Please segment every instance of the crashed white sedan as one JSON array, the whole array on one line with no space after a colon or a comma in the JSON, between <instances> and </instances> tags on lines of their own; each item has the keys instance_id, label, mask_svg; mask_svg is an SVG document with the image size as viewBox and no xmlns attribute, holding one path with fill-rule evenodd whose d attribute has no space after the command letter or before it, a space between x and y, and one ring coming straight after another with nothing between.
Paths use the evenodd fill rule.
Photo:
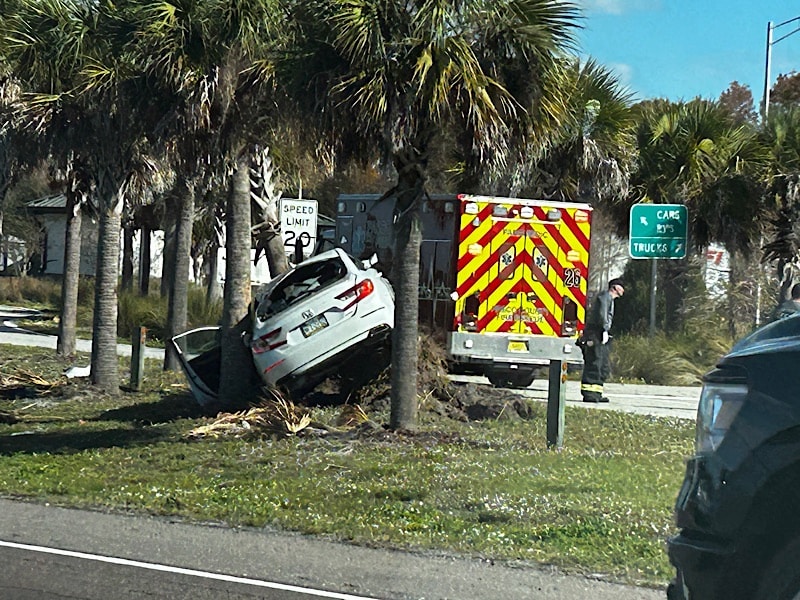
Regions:
<instances>
[{"instance_id":1,"label":"crashed white sedan","mask_svg":"<svg viewBox=\"0 0 800 600\"><path fill-rule=\"evenodd\" d=\"M307 392L333 373L358 380L368 374L375 374L388 365L391 333L394 323L394 294L390 284L379 271L336 248L312 257L272 281L256 297L252 333L249 342L255 368L266 385L285 388L293 395ZM203 405L215 402L218 389L219 355L217 328L205 327L177 335L172 341L198 401Z\"/></svg>"}]
</instances>

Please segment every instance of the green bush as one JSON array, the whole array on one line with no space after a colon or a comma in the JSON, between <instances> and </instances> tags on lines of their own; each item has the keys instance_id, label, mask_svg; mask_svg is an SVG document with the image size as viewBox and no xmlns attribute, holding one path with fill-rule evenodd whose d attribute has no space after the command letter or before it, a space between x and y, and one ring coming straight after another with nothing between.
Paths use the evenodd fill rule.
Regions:
<instances>
[{"instance_id":1,"label":"green bush","mask_svg":"<svg viewBox=\"0 0 800 600\"><path fill-rule=\"evenodd\" d=\"M60 312L61 306L62 280L60 276L46 276L38 277L26 276L24 277L0 277L0 303ZM81 277L79 281L78 294L78 326L91 326L94 295L94 280L90 277Z\"/></svg>"},{"instance_id":2,"label":"green bush","mask_svg":"<svg viewBox=\"0 0 800 600\"><path fill-rule=\"evenodd\" d=\"M151 295L144 298L131 291L122 291L119 296L118 331L119 336L124 338L129 336L140 327L146 327L148 338L154 340L165 341L168 310L167 298ZM187 306L187 324L189 328L201 326L218 324L222 314L222 301L208 303L205 292L201 286L190 285L188 293Z\"/></svg>"},{"instance_id":3,"label":"green bush","mask_svg":"<svg viewBox=\"0 0 800 600\"><path fill-rule=\"evenodd\" d=\"M208 302L205 289L198 286L193 286L189 289L187 310L188 314L188 323L190 327L197 327L205 325L216 325L221 321L223 304L221 300L218 301Z\"/></svg>"},{"instance_id":4,"label":"green bush","mask_svg":"<svg viewBox=\"0 0 800 600\"><path fill-rule=\"evenodd\" d=\"M121 291L118 298L118 314L117 319L118 337L129 338L141 327L146 327L148 338L163 341L165 336L168 308L167 299L159 296L141 296L132 291Z\"/></svg>"},{"instance_id":5,"label":"green bush","mask_svg":"<svg viewBox=\"0 0 800 600\"><path fill-rule=\"evenodd\" d=\"M651 338L644 336L622 336L613 340L612 361L612 379L626 382L638 382L656 385L699 385L703 374L711 369L724 352L719 352L718 348L710 349L707 339L693 337L686 335L667 336L661 332Z\"/></svg>"},{"instance_id":6,"label":"green bush","mask_svg":"<svg viewBox=\"0 0 800 600\"><path fill-rule=\"evenodd\" d=\"M144 298L133 291L124 290L119 293L117 326L119 338L128 339L141 325L147 328L149 338L163 341L165 335L168 309L167 300L154 293ZM0 277L0 303L33 308L60 313L62 282L61 277ZM222 301L208 303L205 291L201 286L190 285L187 304L187 318L189 327L217 324L220 320L222 313ZM94 293L94 279L90 277L81 277L79 281L77 323L78 329L92 329Z\"/></svg>"},{"instance_id":7,"label":"green bush","mask_svg":"<svg viewBox=\"0 0 800 600\"><path fill-rule=\"evenodd\" d=\"M60 306L61 284L59 279L24 276L22 277L0 277L0 303L10 304L35 308L56 308Z\"/></svg>"}]
</instances>

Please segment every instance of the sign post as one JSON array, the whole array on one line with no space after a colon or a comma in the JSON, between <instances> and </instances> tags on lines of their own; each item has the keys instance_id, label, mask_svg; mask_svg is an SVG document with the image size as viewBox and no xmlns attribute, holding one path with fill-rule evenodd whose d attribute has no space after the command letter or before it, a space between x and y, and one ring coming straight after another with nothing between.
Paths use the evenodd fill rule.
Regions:
<instances>
[{"instance_id":1,"label":"sign post","mask_svg":"<svg viewBox=\"0 0 800 600\"><path fill-rule=\"evenodd\" d=\"M316 245L318 208L316 200L284 199L280 200L281 226L281 233L285 249L291 263L296 264L311 256Z\"/></svg>"},{"instance_id":2,"label":"sign post","mask_svg":"<svg viewBox=\"0 0 800 600\"><path fill-rule=\"evenodd\" d=\"M656 291L657 283L656 259L682 259L686 257L687 249L687 210L685 205L675 204L636 204L631 207L629 227L629 252L632 259L651 259L650 321L649 326L649 337L655 336Z\"/></svg>"}]
</instances>

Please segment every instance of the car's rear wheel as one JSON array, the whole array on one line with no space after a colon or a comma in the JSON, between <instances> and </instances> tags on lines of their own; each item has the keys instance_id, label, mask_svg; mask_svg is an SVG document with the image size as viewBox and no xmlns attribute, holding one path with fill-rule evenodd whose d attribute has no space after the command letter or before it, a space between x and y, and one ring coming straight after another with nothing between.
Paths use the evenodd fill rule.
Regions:
<instances>
[{"instance_id":1,"label":"car's rear wheel","mask_svg":"<svg viewBox=\"0 0 800 600\"><path fill-rule=\"evenodd\" d=\"M800 600L800 537L795 537L775 554L762 573L757 592L753 600Z\"/></svg>"}]
</instances>

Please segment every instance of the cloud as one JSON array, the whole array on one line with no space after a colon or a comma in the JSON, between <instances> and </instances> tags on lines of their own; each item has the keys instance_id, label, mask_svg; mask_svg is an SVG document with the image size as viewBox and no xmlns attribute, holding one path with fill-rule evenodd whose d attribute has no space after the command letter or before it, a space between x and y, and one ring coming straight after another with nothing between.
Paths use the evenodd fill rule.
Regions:
<instances>
[{"instance_id":1,"label":"cloud","mask_svg":"<svg viewBox=\"0 0 800 600\"><path fill-rule=\"evenodd\" d=\"M634 69L631 65L624 63L611 63L605 65L617 78L622 85L626 87L630 87L633 79Z\"/></svg>"},{"instance_id":2,"label":"cloud","mask_svg":"<svg viewBox=\"0 0 800 600\"><path fill-rule=\"evenodd\" d=\"M661 0L581 0L581 4L587 12L592 12L618 15L630 12L639 11L658 10L661 6Z\"/></svg>"}]
</instances>

